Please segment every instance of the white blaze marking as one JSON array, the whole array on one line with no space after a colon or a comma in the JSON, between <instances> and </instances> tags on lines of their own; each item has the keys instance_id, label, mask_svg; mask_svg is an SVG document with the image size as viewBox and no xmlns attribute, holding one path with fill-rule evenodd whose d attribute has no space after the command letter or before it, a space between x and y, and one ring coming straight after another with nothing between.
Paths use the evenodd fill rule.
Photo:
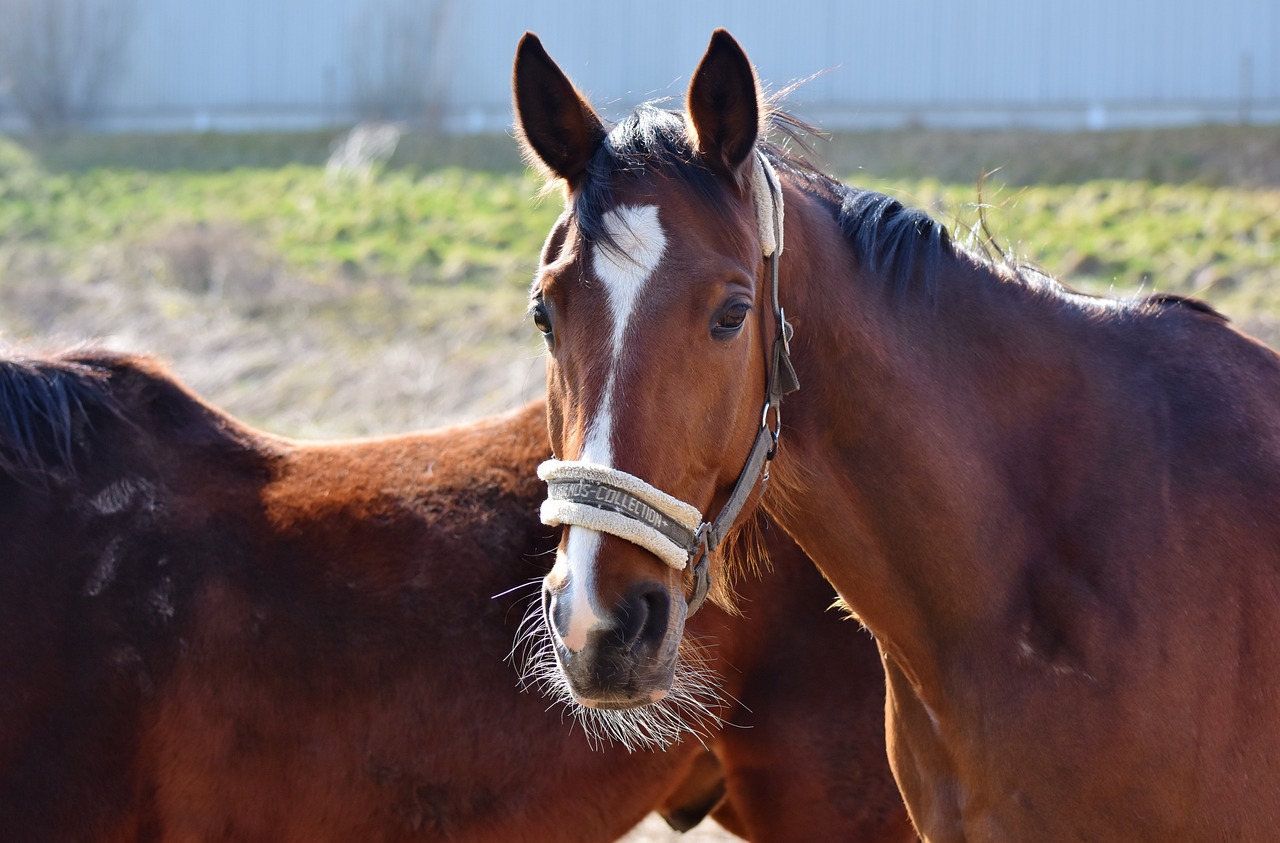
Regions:
<instances>
[{"instance_id":1,"label":"white blaze marking","mask_svg":"<svg viewBox=\"0 0 1280 843\"><path fill-rule=\"evenodd\" d=\"M604 284L613 322L612 327L608 374L596 417L590 425L587 440L580 459L612 467L612 422L613 396L618 365L626 333L641 293L661 261L666 248L666 236L658 217L657 205L620 206L606 213L603 220L605 229L613 245L596 244L591 252L592 267L597 277Z\"/></svg>"},{"instance_id":2,"label":"white blaze marking","mask_svg":"<svg viewBox=\"0 0 1280 843\"><path fill-rule=\"evenodd\" d=\"M604 214L604 226L616 246L596 244L591 251L592 269L606 289L612 323L608 373L597 414L588 427L586 442L578 459L612 467L613 396L618 365L626 333L641 293L662 259L667 240L658 216L657 205L620 206ZM569 651L576 652L585 646L590 630L604 625L592 602L595 566L601 542L601 534L587 528L571 526L562 551L558 554L557 567L568 573L568 596L571 601L570 626L562 639Z\"/></svg>"},{"instance_id":3,"label":"white blaze marking","mask_svg":"<svg viewBox=\"0 0 1280 843\"><path fill-rule=\"evenodd\" d=\"M608 374L596 417L589 426L587 441L580 459L612 467L612 426L613 397L617 369L626 332L641 292L658 266L665 252L666 236L659 220L657 206L621 206L605 213L604 226L617 248L599 244L594 246L591 255L593 270L605 287L613 321Z\"/></svg>"},{"instance_id":4,"label":"white blaze marking","mask_svg":"<svg viewBox=\"0 0 1280 843\"><path fill-rule=\"evenodd\" d=\"M605 213L603 223L615 246L596 244L592 251L592 269L605 286L614 322L612 355L615 365L620 352L623 336L640 294L660 262L665 251L666 237L658 217L658 206L621 206Z\"/></svg>"},{"instance_id":5,"label":"white blaze marking","mask_svg":"<svg viewBox=\"0 0 1280 843\"><path fill-rule=\"evenodd\" d=\"M597 557L601 539L599 532L576 526L570 526L564 547L557 554L556 572L563 581L566 568L569 573L566 589L562 594L570 600L569 628L561 637L562 642L572 652L579 652L585 647L589 633L593 630L607 625L596 612L590 600L593 591L594 569L589 563Z\"/></svg>"}]
</instances>

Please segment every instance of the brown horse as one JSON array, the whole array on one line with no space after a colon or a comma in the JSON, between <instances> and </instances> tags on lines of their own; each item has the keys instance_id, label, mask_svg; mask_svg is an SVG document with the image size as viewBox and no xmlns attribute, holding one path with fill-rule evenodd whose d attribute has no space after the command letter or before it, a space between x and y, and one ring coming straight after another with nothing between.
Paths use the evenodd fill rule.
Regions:
<instances>
[{"instance_id":1,"label":"brown horse","mask_svg":"<svg viewBox=\"0 0 1280 843\"><path fill-rule=\"evenodd\" d=\"M1280 812L1280 359L1200 302L1163 295L1124 301L1077 295L1039 272L971 254L930 218L877 193L845 187L761 140L769 115L747 56L727 32L717 31L690 82L684 115L645 107L608 129L531 35L522 40L515 64L515 98L525 147L565 188L568 207L546 243L530 311L548 342L549 423L557 461L543 469L552 486L547 520L571 524L546 588L558 656L574 692L586 705L638 705L662 696L684 613L685 568L711 547L745 490L799 542L877 639L887 672L890 758L916 824L929 840L1272 840ZM590 496L603 488L642 502L661 516L662 536L592 518ZM779 401L799 381L778 443ZM773 476L762 496L755 490L761 462Z\"/></svg>"},{"instance_id":2,"label":"brown horse","mask_svg":"<svg viewBox=\"0 0 1280 843\"><path fill-rule=\"evenodd\" d=\"M691 632L727 695L707 706L727 724L700 728L710 752L689 736L665 751L594 750L575 721L533 693L521 693L506 658L530 593L546 570L557 536L533 515L541 490L533 469L549 453L543 403L464 427L380 439L308 445L256 432L204 404L149 360L103 354L76 355L0 362L0 838L25 841L409 841L602 841L615 839L656 807L680 828L693 825L712 809L723 825L752 840L914 839L883 754L883 683L874 646L825 609L833 593L779 530L769 536L778 572L746 587L751 622L712 611Z\"/></svg>"}]
</instances>

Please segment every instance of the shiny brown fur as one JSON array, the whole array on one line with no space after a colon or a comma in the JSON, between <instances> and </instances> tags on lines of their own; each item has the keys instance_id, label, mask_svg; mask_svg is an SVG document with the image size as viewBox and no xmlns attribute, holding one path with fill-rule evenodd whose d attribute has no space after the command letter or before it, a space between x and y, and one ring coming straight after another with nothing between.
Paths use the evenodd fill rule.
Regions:
<instances>
[{"instance_id":1,"label":"shiny brown fur","mask_svg":"<svg viewBox=\"0 0 1280 843\"><path fill-rule=\"evenodd\" d=\"M770 532L777 573L743 585L745 621L709 608L691 628L709 644L727 692L739 700L707 751L691 739L666 752L592 751L579 726L541 696L520 692L507 655L531 591L519 589L545 575L557 537L534 516L542 490L533 469L548 452L542 403L462 427L372 440L306 444L255 432L197 399L150 360L98 354L0 364L0 838L34 843L72 841L602 841L615 839L654 809L687 826L713 810L726 826L755 841L905 840L913 837L884 758L881 668L869 638L829 611L830 589L777 529Z\"/></svg>"},{"instance_id":2,"label":"shiny brown fur","mask_svg":"<svg viewBox=\"0 0 1280 843\"><path fill-rule=\"evenodd\" d=\"M568 460L599 406L623 407L609 428L617 465L707 513L715 513L760 425L743 410L758 398L776 328L751 192L741 189L762 154L779 173L785 198L785 249L780 260L780 300L795 328L791 349L801 388L785 402L782 442L761 507L800 544L875 636L886 666L888 748L911 815L930 841L1272 841L1280 827L1280 355L1235 330L1208 305L1174 295L1119 299L1079 295L1042 273L968 252L937 221L882 194L843 185L760 138L768 116L742 46L720 29L693 74L684 115L643 107L604 134L578 112L592 110L530 35L517 51L516 87L525 141L567 188L568 209L550 240L534 289L535 315L555 329L548 367L550 427L556 452ZM633 295L624 356L605 380L592 352L610 339L590 232L616 208L644 209L651 282ZM580 572L585 605L664 586L675 605L685 600L655 557L621 540L606 541ZM719 313L743 296L752 311L736 333L717 332ZM658 672L619 655L607 675L655 676ZM628 697L634 703L661 694L652 683ZM577 676L598 672L575 655ZM624 655L642 663L656 647ZM576 608L558 621L572 629Z\"/></svg>"}]
</instances>

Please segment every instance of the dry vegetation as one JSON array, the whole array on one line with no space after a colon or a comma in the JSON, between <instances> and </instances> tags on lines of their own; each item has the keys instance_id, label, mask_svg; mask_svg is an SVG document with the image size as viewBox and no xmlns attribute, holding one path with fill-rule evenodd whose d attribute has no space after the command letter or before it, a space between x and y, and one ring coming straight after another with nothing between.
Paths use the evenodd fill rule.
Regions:
<instances>
[{"instance_id":1,"label":"dry vegetation","mask_svg":"<svg viewBox=\"0 0 1280 843\"><path fill-rule=\"evenodd\" d=\"M199 392L253 424L297 436L369 435L427 427L508 408L543 391L540 350L524 323L522 293L439 289L430 307L422 307L424 292L405 280L392 278L309 277L269 256L248 231L233 225L177 226L165 235L138 245L103 244L87 249L85 265L70 273L33 253L8 254L0 287L0 337L44 349L86 342L117 349L148 352L170 361L178 374Z\"/></svg>"}]
</instances>

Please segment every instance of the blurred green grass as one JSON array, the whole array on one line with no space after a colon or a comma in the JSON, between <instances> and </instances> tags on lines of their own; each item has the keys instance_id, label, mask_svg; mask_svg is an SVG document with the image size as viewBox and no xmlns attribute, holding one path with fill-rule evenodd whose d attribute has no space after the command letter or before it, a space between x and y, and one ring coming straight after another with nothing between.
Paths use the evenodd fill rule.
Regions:
<instances>
[{"instance_id":1,"label":"blurred green grass","mask_svg":"<svg viewBox=\"0 0 1280 843\"><path fill-rule=\"evenodd\" d=\"M272 167L240 165L278 151L276 139L246 137L217 160L236 166L174 169L99 165L56 168L22 144L0 139L0 340L52 348L89 340L112 348L153 352L167 359L196 390L256 425L299 436L361 435L422 428L498 410L541 392L539 343L522 315L540 243L557 215L557 201L537 202L538 180L518 166L496 172L453 166L439 169L376 168L368 178L326 176L323 160ZM105 138L100 160L118 160L122 138ZM181 159L190 153L191 139L179 139L169 157Z\"/></svg>"},{"instance_id":2,"label":"blurred green grass","mask_svg":"<svg viewBox=\"0 0 1280 843\"><path fill-rule=\"evenodd\" d=\"M274 167L238 165L285 154L279 137L227 137L210 160L237 165L227 169L149 169L121 166L50 167L31 150L12 142L0 143L0 247L39 250L61 270L71 273L94 245L117 242L140 248L201 226L233 225L295 272L356 278L392 276L420 285L510 292L526 286L541 242L559 210L558 198L537 202L538 180L515 163L513 141L475 140L474 147L506 148L513 161L490 170L452 165L442 168L406 164L378 167L370 179L327 177L320 160ZM964 231L974 225L981 201L992 233L1017 256L1086 289L1124 293L1147 288L1204 295L1232 311L1277 311L1275 244L1280 238L1280 186L1209 183L1211 176L1246 168L1238 162L1280 135L1280 131L1209 129L1167 133L1168 147L1215 149L1209 170L1191 168L1185 155L1163 154L1149 132L1141 144L1118 135L1078 137L1078 141L1130 149L1130 169L1149 171L1165 160L1179 160L1183 181L1091 179L1019 186L997 171L980 190L972 183L928 177L837 170L851 182L891 193ZM197 136L173 141L170 154L155 159L201 157L210 138ZM952 158L919 156L943 171L975 164L972 149L952 147ZM101 161L117 161L129 139L111 138L98 147ZM1091 158L1107 168L1118 168L1125 155L1107 156L1104 148ZM311 158L319 139L303 135L296 155ZM856 140L842 137L827 150L840 160ZM434 154L451 162L460 148L453 139ZM1235 159L1220 143L1226 130L1240 153ZM1045 150L1029 143L1020 154L1037 158ZM72 156L87 166L87 150Z\"/></svg>"},{"instance_id":3,"label":"blurred green grass","mask_svg":"<svg viewBox=\"0 0 1280 843\"><path fill-rule=\"evenodd\" d=\"M431 284L507 284L533 266L528 247L541 241L558 212L553 203L534 203L538 182L524 173L490 173L453 168L416 174L405 170L386 171L369 180L327 177L322 166L292 164L279 168L238 168L221 172L169 171L105 168L51 173L11 152L0 161L0 243L9 246L43 246L72 263L92 244L116 241L138 243L164 237L169 231L191 226L233 223L244 227L292 267L338 272L353 276L396 275Z\"/></svg>"}]
</instances>

